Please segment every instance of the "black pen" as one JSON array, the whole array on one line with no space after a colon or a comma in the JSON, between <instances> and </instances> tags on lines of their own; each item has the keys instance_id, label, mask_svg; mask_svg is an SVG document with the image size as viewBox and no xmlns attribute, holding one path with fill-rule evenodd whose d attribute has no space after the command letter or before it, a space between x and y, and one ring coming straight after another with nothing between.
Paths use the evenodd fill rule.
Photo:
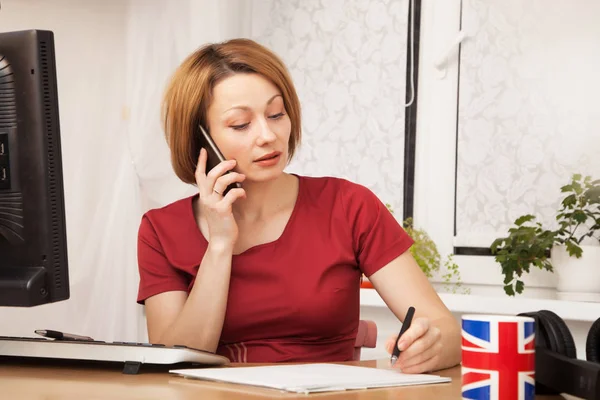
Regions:
<instances>
[{"instance_id":1,"label":"black pen","mask_svg":"<svg viewBox=\"0 0 600 400\"><path fill-rule=\"evenodd\" d=\"M58 340L82 341L94 341L94 339L90 337L71 334L53 330L35 330L35 333L42 336Z\"/></svg>"},{"instance_id":2,"label":"black pen","mask_svg":"<svg viewBox=\"0 0 600 400\"><path fill-rule=\"evenodd\" d=\"M392 353L391 360L391 365L394 366L400 354L400 351L398 347L399 342L401 337L410 327L415 310L413 306L409 307L409 308L405 318L402 324L402 326L398 336Z\"/></svg>"}]
</instances>

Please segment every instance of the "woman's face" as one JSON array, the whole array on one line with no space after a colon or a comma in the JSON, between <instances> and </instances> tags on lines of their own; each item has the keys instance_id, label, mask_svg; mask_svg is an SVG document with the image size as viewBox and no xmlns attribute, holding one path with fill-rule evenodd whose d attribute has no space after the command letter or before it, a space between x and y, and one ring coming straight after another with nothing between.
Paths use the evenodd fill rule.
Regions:
<instances>
[{"instance_id":1,"label":"woman's face","mask_svg":"<svg viewBox=\"0 0 600 400\"><path fill-rule=\"evenodd\" d=\"M288 161L288 146L291 130L291 121L286 111L281 93L276 86L259 74L249 73L238 73L219 82L213 89L213 100L207 112L209 132L226 159L235 159L237 163L235 170L246 175L246 181L267 181L280 176Z\"/></svg>"}]
</instances>

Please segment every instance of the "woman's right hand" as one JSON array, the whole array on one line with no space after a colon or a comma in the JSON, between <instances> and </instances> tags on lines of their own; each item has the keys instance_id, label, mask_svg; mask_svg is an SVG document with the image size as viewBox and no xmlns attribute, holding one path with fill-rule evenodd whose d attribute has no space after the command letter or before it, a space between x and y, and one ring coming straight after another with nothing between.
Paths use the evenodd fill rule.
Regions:
<instances>
[{"instance_id":1,"label":"woman's right hand","mask_svg":"<svg viewBox=\"0 0 600 400\"><path fill-rule=\"evenodd\" d=\"M239 233L237 224L233 215L232 206L237 199L247 197L243 188L232 188L224 197L222 194L230 184L237 182L241 182L245 179L244 175L233 171L229 173L225 173L236 166L236 160L228 160L220 163L206 174L207 156L207 151L202 147L199 157L197 167L195 173L195 177L199 193L199 205L201 215L203 215L208 225L209 237L209 243L216 245L221 245L233 247L237 239Z\"/></svg>"}]
</instances>

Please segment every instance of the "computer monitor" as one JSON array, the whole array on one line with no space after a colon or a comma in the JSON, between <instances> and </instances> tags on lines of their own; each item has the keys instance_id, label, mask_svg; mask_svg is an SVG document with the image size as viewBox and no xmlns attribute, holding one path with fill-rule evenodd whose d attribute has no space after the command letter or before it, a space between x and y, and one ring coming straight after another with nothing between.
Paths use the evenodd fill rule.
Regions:
<instances>
[{"instance_id":1,"label":"computer monitor","mask_svg":"<svg viewBox=\"0 0 600 400\"><path fill-rule=\"evenodd\" d=\"M29 30L0 33L0 306L29 307L69 299L69 286L65 213L55 58L54 37L52 31Z\"/></svg>"}]
</instances>

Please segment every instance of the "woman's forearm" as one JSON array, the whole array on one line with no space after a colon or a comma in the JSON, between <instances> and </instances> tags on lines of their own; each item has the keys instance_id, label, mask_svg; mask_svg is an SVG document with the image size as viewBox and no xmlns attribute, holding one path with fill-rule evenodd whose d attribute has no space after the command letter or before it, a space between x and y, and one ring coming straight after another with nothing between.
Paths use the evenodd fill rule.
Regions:
<instances>
[{"instance_id":1,"label":"woman's forearm","mask_svg":"<svg viewBox=\"0 0 600 400\"><path fill-rule=\"evenodd\" d=\"M227 302L231 270L232 249L226 246L209 245L200 266L192 289L182 309L174 321L157 342L170 346L177 344L208 351L215 352L217 348L223 325Z\"/></svg>"}]
</instances>

